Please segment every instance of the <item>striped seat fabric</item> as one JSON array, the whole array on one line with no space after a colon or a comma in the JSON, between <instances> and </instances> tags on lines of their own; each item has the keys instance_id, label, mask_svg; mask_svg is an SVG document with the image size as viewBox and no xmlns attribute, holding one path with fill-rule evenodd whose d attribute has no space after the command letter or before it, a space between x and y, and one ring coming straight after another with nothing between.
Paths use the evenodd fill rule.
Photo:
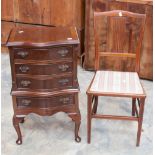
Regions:
<instances>
[{"instance_id":1,"label":"striped seat fabric","mask_svg":"<svg viewBox=\"0 0 155 155\"><path fill-rule=\"evenodd\" d=\"M97 71L90 89L90 91L94 92L103 93L109 93L126 94L144 94L143 89L140 82L138 75L136 72L127 72L109 71Z\"/></svg>"}]
</instances>

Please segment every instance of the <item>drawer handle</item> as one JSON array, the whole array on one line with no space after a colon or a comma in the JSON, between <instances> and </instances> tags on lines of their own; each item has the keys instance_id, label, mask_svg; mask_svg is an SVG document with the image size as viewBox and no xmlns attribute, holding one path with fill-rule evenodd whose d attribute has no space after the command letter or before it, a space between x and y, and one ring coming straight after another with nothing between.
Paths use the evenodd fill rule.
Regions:
<instances>
[{"instance_id":1,"label":"drawer handle","mask_svg":"<svg viewBox=\"0 0 155 155\"><path fill-rule=\"evenodd\" d=\"M26 80L22 80L21 83L22 86L25 87L29 86L31 83L31 82Z\"/></svg>"},{"instance_id":2,"label":"drawer handle","mask_svg":"<svg viewBox=\"0 0 155 155\"><path fill-rule=\"evenodd\" d=\"M64 97L66 98L60 98L60 100L58 100L64 104L66 104L70 102L70 98L68 97Z\"/></svg>"},{"instance_id":3,"label":"drawer handle","mask_svg":"<svg viewBox=\"0 0 155 155\"><path fill-rule=\"evenodd\" d=\"M28 70L29 72L29 67L27 66L20 66L19 68L21 72L26 73Z\"/></svg>"},{"instance_id":4,"label":"drawer handle","mask_svg":"<svg viewBox=\"0 0 155 155\"><path fill-rule=\"evenodd\" d=\"M58 81L60 82L59 83L62 85L66 85L69 81L68 79L62 79Z\"/></svg>"},{"instance_id":5,"label":"drawer handle","mask_svg":"<svg viewBox=\"0 0 155 155\"><path fill-rule=\"evenodd\" d=\"M62 50L59 50L58 53L59 54L63 57L65 57L68 53L69 51L66 49Z\"/></svg>"},{"instance_id":6,"label":"drawer handle","mask_svg":"<svg viewBox=\"0 0 155 155\"><path fill-rule=\"evenodd\" d=\"M24 51L26 52L23 51L21 51L17 53L20 57L21 55L21 58L26 58L24 57L28 56L28 52Z\"/></svg>"},{"instance_id":7,"label":"drawer handle","mask_svg":"<svg viewBox=\"0 0 155 155\"><path fill-rule=\"evenodd\" d=\"M22 102L22 106L30 106L31 100L23 99Z\"/></svg>"},{"instance_id":8,"label":"drawer handle","mask_svg":"<svg viewBox=\"0 0 155 155\"><path fill-rule=\"evenodd\" d=\"M69 66L65 64L66 65L59 65L58 67L61 71L65 72L63 71L68 71L66 70L70 67Z\"/></svg>"}]
</instances>

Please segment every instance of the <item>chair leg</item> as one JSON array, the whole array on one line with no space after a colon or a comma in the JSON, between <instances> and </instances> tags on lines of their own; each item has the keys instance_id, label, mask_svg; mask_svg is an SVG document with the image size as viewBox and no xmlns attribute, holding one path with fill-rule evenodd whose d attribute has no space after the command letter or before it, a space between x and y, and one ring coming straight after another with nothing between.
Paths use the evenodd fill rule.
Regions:
<instances>
[{"instance_id":1,"label":"chair leg","mask_svg":"<svg viewBox=\"0 0 155 155\"><path fill-rule=\"evenodd\" d=\"M95 100L93 108L93 113L96 114L97 112L98 100L98 96L95 96Z\"/></svg>"},{"instance_id":2,"label":"chair leg","mask_svg":"<svg viewBox=\"0 0 155 155\"><path fill-rule=\"evenodd\" d=\"M132 98L132 116L135 116L135 112L136 104L136 98Z\"/></svg>"},{"instance_id":3,"label":"chair leg","mask_svg":"<svg viewBox=\"0 0 155 155\"><path fill-rule=\"evenodd\" d=\"M91 137L91 121L92 117L91 119L92 111L92 96L90 95L88 95L88 99L87 103L88 101L87 109L88 107L87 112L87 117L88 115L87 122L87 142L90 143Z\"/></svg>"},{"instance_id":4,"label":"chair leg","mask_svg":"<svg viewBox=\"0 0 155 155\"><path fill-rule=\"evenodd\" d=\"M140 101L140 107L139 112L138 125L137 137L137 141L136 146L139 146L140 142L141 135L142 129L143 116L144 108L145 98L141 98Z\"/></svg>"}]
</instances>

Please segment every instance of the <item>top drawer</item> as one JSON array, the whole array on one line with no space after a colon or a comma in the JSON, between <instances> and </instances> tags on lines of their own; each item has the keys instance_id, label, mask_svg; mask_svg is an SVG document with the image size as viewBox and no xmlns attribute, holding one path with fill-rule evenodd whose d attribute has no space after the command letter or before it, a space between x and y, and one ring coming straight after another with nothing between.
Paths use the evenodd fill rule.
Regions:
<instances>
[{"instance_id":1,"label":"top drawer","mask_svg":"<svg viewBox=\"0 0 155 155\"><path fill-rule=\"evenodd\" d=\"M72 46L65 46L67 47L63 46L65 47L54 47L50 48L36 49L29 49L19 48L14 49L14 58L16 59L33 60L54 60L59 59L72 58L73 54L72 50Z\"/></svg>"}]
</instances>

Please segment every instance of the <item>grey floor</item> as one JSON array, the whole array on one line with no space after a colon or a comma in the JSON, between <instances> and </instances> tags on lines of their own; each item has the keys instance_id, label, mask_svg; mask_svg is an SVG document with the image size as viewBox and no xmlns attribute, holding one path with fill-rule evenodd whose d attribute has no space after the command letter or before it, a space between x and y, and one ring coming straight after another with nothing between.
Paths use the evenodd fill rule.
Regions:
<instances>
[{"instance_id":1,"label":"grey floor","mask_svg":"<svg viewBox=\"0 0 155 155\"><path fill-rule=\"evenodd\" d=\"M21 129L23 137L23 144L19 146L15 143L17 136L15 131L12 125L12 121L13 111L11 98L10 94L11 84L10 70L8 54L1 54L2 75L1 79L2 85L2 112L1 116L2 134L2 138L1 142L2 146L2 155L101 155L152 155L152 136L153 130L152 125L153 103L152 99L153 93L152 91L153 87L153 83L150 81L142 80L142 83L147 94L144 117L143 128L144 132L142 132L141 143L140 147L136 147L136 140L137 124L136 122L104 120L93 120L92 127L92 139L91 144L87 144L87 128L86 124L87 120L87 107L86 90L93 76L93 72L86 71L79 67L78 68L78 77L80 85L81 91L79 95L80 104L79 104L82 117L82 121L80 131L80 135L82 139L81 143L76 143L74 140L74 125L70 118L68 118L66 114L62 113L58 113L50 117L42 117L35 114L31 114L26 117L25 124L21 125ZM114 98L101 97L99 100L99 105L98 112L101 113L113 114L130 115L131 113L131 100L126 98L122 100L123 99L118 98L114 100Z\"/></svg>"}]
</instances>

